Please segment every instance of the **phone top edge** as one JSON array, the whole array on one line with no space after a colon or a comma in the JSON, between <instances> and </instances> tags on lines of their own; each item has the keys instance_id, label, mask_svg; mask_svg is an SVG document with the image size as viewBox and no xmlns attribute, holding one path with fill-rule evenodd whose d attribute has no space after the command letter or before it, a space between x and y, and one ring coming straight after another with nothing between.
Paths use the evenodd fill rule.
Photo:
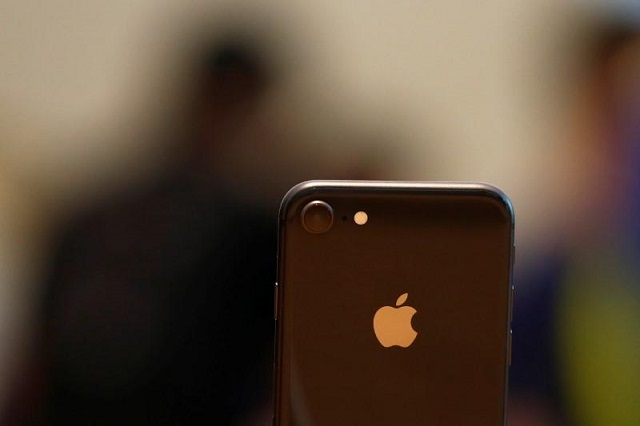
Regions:
<instances>
[{"instance_id":1,"label":"phone top edge","mask_svg":"<svg viewBox=\"0 0 640 426\"><path fill-rule=\"evenodd\" d=\"M383 192L401 189L409 191L424 192L456 192L460 191L486 195L496 199L501 202L513 228L515 221L515 213L511 200L501 189L494 185L482 182L450 181L368 181L346 180L308 180L294 186L286 193L281 202L279 212L280 221L285 217L288 205L297 198L314 192L328 189L337 190L351 190L355 189L370 190L377 192Z\"/></svg>"}]
</instances>

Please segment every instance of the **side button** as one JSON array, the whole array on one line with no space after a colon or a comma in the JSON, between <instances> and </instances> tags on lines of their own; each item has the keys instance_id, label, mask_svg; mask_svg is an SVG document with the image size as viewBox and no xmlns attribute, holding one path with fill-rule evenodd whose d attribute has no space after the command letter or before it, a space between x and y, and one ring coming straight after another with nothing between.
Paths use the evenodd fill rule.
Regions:
<instances>
[{"instance_id":1,"label":"side button","mask_svg":"<svg viewBox=\"0 0 640 426\"><path fill-rule=\"evenodd\" d=\"M278 311L279 287L277 282L276 281L274 288L274 319L277 320L278 318Z\"/></svg>"},{"instance_id":2,"label":"side button","mask_svg":"<svg viewBox=\"0 0 640 426\"><path fill-rule=\"evenodd\" d=\"M512 354L512 338L513 332L512 334L512 329L509 330L508 345L508 366L511 366Z\"/></svg>"},{"instance_id":3,"label":"side button","mask_svg":"<svg viewBox=\"0 0 640 426\"><path fill-rule=\"evenodd\" d=\"M515 286L512 285L511 288L510 300L509 313L509 321L512 321L513 319L514 308L515 302L515 294L516 296Z\"/></svg>"}]
</instances>

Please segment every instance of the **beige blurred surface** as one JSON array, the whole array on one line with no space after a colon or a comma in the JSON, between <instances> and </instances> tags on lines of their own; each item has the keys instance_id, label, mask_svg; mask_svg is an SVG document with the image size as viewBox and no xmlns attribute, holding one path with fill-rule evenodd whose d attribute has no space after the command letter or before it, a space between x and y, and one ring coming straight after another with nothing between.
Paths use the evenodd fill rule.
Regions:
<instances>
[{"instance_id":1,"label":"beige blurred surface","mask_svg":"<svg viewBox=\"0 0 640 426\"><path fill-rule=\"evenodd\" d=\"M167 147L153 139L181 108L176 96L184 85L183 42L201 34L215 35L235 26L259 37L285 70L283 80L269 97L275 119L288 124L297 143L276 147L260 166L263 173L286 169L287 162L303 161L313 148L322 162L334 163L342 158L364 156L381 149L377 136L386 141L385 149L400 153L391 177L403 179L488 181L502 187L512 198L516 207L519 245L533 251L538 241L559 229L572 211L564 200L578 182L566 182L561 165L575 154L558 143L563 121L562 106L571 95L562 91L572 58L552 53L556 39L571 15L585 13L583 4L547 0L464 2L459 1L346 3L334 0L319 2L283 0L268 3L247 1L187 2L151 1L74 2L67 0L31 2L5 0L0 7L0 395L17 357L29 347L20 337L28 333L40 257L49 227L80 203L87 203L98 194L147 177L168 161ZM356 141L345 147L343 140Z\"/></svg>"}]
</instances>

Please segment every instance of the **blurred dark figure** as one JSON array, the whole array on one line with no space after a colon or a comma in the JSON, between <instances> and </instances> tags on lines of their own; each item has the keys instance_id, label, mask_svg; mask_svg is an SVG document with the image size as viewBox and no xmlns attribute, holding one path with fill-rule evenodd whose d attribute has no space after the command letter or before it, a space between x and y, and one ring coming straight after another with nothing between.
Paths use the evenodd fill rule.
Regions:
<instances>
[{"instance_id":1,"label":"blurred dark figure","mask_svg":"<svg viewBox=\"0 0 640 426\"><path fill-rule=\"evenodd\" d=\"M561 241L550 242L547 254L518 273L519 284L523 287L515 303L513 361L511 369L510 425L566 424L589 425L640 425L640 75L640 27L617 22L599 26L591 35L584 69L585 73L571 127L571 143L576 154L575 163L566 165L567 180L576 179L576 174L586 176L575 195L577 215L567 225Z\"/></svg>"},{"instance_id":2,"label":"blurred dark figure","mask_svg":"<svg viewBox=\"0 0 640 426\"><path fill-rule=\"evenodd\" d=\"M233 39L201 54L195 78L196 88L188 136L190 147L186 160L161 180L86 211L61 230L42 306L41 333L30 370L24 374L2 424L103 425L135 424L216 425L247 424L259 408L270 421L270 404L273 340L273 288L275 277L276 211L265 213L228 186L220 183L213 165L225 159L217 156L251 118L268 88L272 77L264 62L251 47Z\"/></svg>"}]
</instances>

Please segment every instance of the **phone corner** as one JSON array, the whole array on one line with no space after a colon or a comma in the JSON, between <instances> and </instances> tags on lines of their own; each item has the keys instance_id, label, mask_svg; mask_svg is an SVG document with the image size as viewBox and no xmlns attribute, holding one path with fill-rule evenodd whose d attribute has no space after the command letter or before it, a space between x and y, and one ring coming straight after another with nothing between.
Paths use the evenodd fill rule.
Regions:
<instances>
[{"instance_id":1,"label":"phone corner","mask_svg":"<svg viewBox=\"0 0 640 426\"><path fill-rule=\"evenodd\" d=\"M510 198L502 189L497 186L493 184L483 182L478 184L482 192L487 196L492 198L499 203L499 207L503 215L510 223L512 228L516 227L515 226L515 212L514 208L513 203Z\"/></svg>"},{"instance_id":2,"label":"phone corner","mask_svg":"<svg viewBox=\"0 0 640 426\"><path fill-rule=\"evenodd\" d=\"M287 213L292 203L301 196L305 194L313 191L316 187L318 181L312 180L308 180L299 183L290 188L285 194L282 199L279 206L279 221L286 219Z\"/></svg>"}]
</instances>

